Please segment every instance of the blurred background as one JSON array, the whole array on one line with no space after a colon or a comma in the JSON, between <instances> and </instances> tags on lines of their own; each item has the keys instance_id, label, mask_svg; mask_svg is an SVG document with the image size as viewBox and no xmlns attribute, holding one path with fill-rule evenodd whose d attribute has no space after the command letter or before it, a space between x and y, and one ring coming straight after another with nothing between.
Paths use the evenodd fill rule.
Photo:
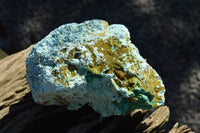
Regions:
<instances>
[{"instance_id":1,"label":"blurred background","mask_svg":"<svg viewBox=\"0 0 200 133\"><path fill-rule=\"evenodd\" d=\"M200 43L200 0L194 0L120 0L52 0L0 0L0 48L8 54L12 54L24 49L42 39L51 31L61 25L72 22L76 22L80 23L86 20L95 19L102 19L107 21L111 24L123 24L128 28L131 34L131 40L139 50L141 55L146 58L148 63L159 73L163 80L166 88L166 103L170 108L171 111L169 127L171 127L177 120L181 124L187 124L193 131L200 132Z\"/></svg>"}]
</instances>

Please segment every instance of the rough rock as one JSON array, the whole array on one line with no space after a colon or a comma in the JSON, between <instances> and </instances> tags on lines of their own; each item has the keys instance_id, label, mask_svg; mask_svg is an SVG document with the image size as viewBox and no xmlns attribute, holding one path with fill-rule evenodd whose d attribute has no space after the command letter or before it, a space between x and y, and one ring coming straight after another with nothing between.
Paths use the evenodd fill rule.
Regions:
<instances>
[{"instance_id":1,"label":"rough rock","mask_svg":"<svg viewBox=\"0 0 200 133\"><path fill-rule=\"evenodd\" d=\"M135 109L151 109L164 104L165 99L164 97L165 89L162 80L156 72L139 53L135 45L131 43L128 29L125 26L118 24L109 25L106 21L100 20L91 20L79 24L75 23L70 23L59 27L53 31L33 47L26 61L27 75L27 80L32 91L32 94L35 101L40 104L51 105L67 105L67 109L74 110L78 109L87 103L96 111L100 113L103 117L114 115L123 115Z\"/></svg>"}]
</instances>

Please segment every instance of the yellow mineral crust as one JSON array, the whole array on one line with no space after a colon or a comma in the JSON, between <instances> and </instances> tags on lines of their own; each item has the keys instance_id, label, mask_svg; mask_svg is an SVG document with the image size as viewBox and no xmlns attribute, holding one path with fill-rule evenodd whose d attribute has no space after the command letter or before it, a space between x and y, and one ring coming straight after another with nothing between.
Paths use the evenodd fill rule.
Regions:
<instances>
[{"instance_id":1,"label":"yellow mineral crust","mask_svg":"<svg viewBox=\"0 0 200 133\"><path fill-rule=\"evenodd\" d=\"M145 71L138 71L142 68L140 68L140 64L141 62L136 59L133 54L130 53L129 57L124 57L123 54L127 54L130 51L136 51L131 47L123 47L118 39L114 38L109 38L105 40L100 39L91 47L96 47L98 48L98 52L103 54L105 56L101 57L105 59L105 61L101 60L97 62L93 53L92 54L91 58L93 58L93 65L88 67L92 72L98 74L102 73L104 69L108 69L107 73L114 73L116 78L115 80L117 85L120 87L124 87L131 91L137 87L137 85L138 85L147 92L149 92L155 97L153 107L157 107L157 102L162 100L162 96L159 96L158 93L165 90L164 86L161 85L161 81L157 80L158 76L152 68L148 65L144 70ZM133 72L138 74L133 76L132 76L123 70L123 68L126 62L132 63L135 62L135 64L131 66ZM139 75L143 78L139 78L137 75Z\"/></svg>"},{"instance_id":2,"label":"yellow mineral crust","mask_svg":"<svg viewBox=\"0 0 200 133\"><path fill-rule=\"evenodd\" d=\"M75 66L71 65L67 65L60 67L59 71L53 70L51 74L55 77L54 79L54 83L59 82L63 85L67 87L69 87L68 81L66 80L68 80L75 77L77 73L77 68Z\"/></svg>"}]
</instances>

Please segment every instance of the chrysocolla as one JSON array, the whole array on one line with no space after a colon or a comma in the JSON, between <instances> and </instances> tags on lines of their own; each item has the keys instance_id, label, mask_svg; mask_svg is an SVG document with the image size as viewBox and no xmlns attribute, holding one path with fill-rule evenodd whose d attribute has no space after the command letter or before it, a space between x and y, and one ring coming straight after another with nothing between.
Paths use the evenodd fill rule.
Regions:
<instances>
[{"instance_id":1,"label":"chrysocolla","mask_svg":"<svg viewBox=\"0 0 200 133\"><path fill-rule=\"evenodd\" d=\"M36 103L47 105L67 105L67 109L74 110L78 109L88 103L93 109L101 114L101 116L105 117L113 115L123 115L135 109L149 109L157 107L164 104L165 98L164 99L165 88L161 79L157 73L146 61L139 53L138 49L135 46L130 40L130 34L128 30L124 25L118 24L109 25L106 21L94 19L79 24L77 23L71 23L63 25L52 31L43 39L34 45L26 61L27 75L27 80L32 92L33 97Z\"/></svg>"}]
</instances>

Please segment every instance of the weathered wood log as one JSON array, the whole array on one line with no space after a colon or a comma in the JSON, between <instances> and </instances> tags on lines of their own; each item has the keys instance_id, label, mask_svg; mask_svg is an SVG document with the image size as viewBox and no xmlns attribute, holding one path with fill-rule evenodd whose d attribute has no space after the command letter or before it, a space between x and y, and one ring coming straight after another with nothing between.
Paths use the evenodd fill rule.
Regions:
<instances>
[{"instance_id":1,"label":"weathered wood log","mask_svg":"<svg viewBox=\"0 0 200 133\"><path fill-rule=\"evenodd\" d=\"M101 118L98 113L94 111L87 105L77 111L70 111L65 108L67 107L53 106L43 106L35 103L32 98L31 91L27 83L26 78L26 73L25 62L26 58L32 47L15 54L6 57L0 60L0 133L8 133L37 132L41 131L48 132L65 132L74 133L78 132L85 133L92 133L96 132L105 133L117 132L124 133L122 132L131 133L135 132L138 133L142 132L145 133L149 133L164 132L164 128L163 130L162 127L169 119L170 112L168 106L162 106L153 112L150 116L145 119L144 118L148 111L144 111L140 109L134 111L130 113L125 116L116 116L105 118ZM178 124L176 123L169 133L192 133L190 129L185 126L178 127Z\"/></svg>"}]
</instances>

